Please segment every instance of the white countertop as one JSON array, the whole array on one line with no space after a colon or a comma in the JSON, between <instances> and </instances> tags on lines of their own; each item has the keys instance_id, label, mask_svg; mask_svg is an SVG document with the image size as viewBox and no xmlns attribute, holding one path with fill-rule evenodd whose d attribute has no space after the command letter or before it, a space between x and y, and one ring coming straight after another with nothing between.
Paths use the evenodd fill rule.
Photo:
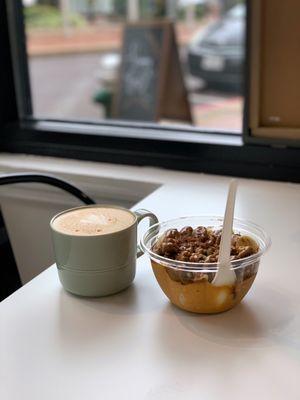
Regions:
<instances>
[{"instance_id":1,"label":"white countertop","mask_svg":"<svg viewBox=\"0 0 300 400\"><path fill-rule=\"evenodd\" d=\"M300 185L241 179L237 198L236 217L248 219L263 226L272 238L273 244L268 254L263 258L257 278L252 289L243 302L233 310L219 315L203 316L184 312L171 305L158 286L152 273L149 260L144 255L138 262L136 280L129 289L115 296L97 299L82 299L65 293L58 280L54 265L0 304L0 400L13 400L151 399L160 400L177 399L226 400L251 399L276 400L300 398L300 267L299 263L300 225ZM196 174L170 172L147 169L142 173L160 177L169 176L164 185L136 206L151 209L161 220L182 215L223 214L229 178Z\"/></svg>"}]
</instances>

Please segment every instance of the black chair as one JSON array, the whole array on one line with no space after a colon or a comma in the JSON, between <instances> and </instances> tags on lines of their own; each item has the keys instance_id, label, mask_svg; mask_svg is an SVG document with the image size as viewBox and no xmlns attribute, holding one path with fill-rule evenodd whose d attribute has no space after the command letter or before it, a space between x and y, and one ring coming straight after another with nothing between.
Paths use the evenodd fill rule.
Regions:
<instances>
[{"instance_id":1,"label":"black chair","mask_svg":"<svg viewBox=\"0 0 300 400\"><path fill-rule=\"evenodd\" d=\"M1 259L0 268L0 301L4 299L16 290L22 286L20 277L5 225L5 223L0 208L0 261ZM19 173L17 174L0 174L0 185L14 184L27 182L34 183L32 182L47 184L57 187L69 193L87 205L96 204L92 199L79 189L71 184L63 180L50 175L31 173Z\"/></svg>"}]
</instances>

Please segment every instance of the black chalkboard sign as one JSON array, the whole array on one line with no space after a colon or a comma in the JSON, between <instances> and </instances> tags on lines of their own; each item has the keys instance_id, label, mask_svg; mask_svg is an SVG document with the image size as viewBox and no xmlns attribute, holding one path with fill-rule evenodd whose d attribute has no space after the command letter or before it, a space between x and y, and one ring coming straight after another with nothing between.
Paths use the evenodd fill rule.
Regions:
<instances>
[{"instance_id":1,"label":"black chalkboard sign","mask_svg":"<svg viewBox=\"0 0 300 400\"><path fill-rule=\"evenodd\" d=\"M114 117L121 119L147 121L156 121L163 117L175 119L183 119L191 121L191 116L187 99L187 94L183 82L173 26L171 22L148 22L150 23L130 24L125 26L123 38L122 60L114 110Z\"/></svg>"}]
</instances>

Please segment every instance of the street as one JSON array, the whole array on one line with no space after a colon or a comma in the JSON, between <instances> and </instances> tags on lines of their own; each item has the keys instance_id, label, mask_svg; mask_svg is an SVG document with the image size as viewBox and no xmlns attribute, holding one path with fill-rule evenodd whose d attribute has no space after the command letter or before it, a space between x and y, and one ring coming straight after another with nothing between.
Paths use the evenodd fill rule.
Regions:
<instances>
[{"instance_id":1,"label":"street","mask_svg":"<svg viewBox=\"0 0 300 400\"><path fill-rule=\"evenodd\" d=\"M61 119L90 119L97 120L104 118L104 113L100 106L93 103L92 97L100 88L101 67L100 62L101 54L94 53L42 56L29 56L29 65L34 114L37 117ZM203 87L193 79L188 79L189 98L195 126L202 128L240 131L242 123L242 108L243 104L242 97L234 93L225 93Z\"/></svg>"}]
</instances>

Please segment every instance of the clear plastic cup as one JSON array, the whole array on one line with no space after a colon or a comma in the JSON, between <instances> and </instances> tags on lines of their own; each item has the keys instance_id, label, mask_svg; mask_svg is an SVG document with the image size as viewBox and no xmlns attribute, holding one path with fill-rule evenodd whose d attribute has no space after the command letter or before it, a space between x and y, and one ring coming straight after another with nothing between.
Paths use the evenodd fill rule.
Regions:
<instances>
[{"instance_id":1,"label":"clear plastic cup","mask_svg":"<svg viewBox=\"0 0 300 400\"><path fill-rule=\"evenodd\" d=\"M235 271L236 277L236 282L232 285L220 286L216 286L212 284L214 278L218 267L217 263L204 263L186 262L169 259L153 252L152 249L158 238L169 229L175 229L179 230L186 226L190 226L194 228L201 226L210 227L214 229L222 229L223 217L213 216L195 216L191 217L183 217L159 223L152 226L148 229L141 241L142 250L150 256L153 271L157 281L165 294L173 304L184 310L197 313L217 313L229 310L240 302L247 293L252 285L256 277L261 257L267 250L271 243L270 238L262 228L251 222L235 219L233 223L233 232L249 236L256 241L259 247L259 251L255 254L241 259L231 261L231 268Z\"/></svg>"}]
</instances>

